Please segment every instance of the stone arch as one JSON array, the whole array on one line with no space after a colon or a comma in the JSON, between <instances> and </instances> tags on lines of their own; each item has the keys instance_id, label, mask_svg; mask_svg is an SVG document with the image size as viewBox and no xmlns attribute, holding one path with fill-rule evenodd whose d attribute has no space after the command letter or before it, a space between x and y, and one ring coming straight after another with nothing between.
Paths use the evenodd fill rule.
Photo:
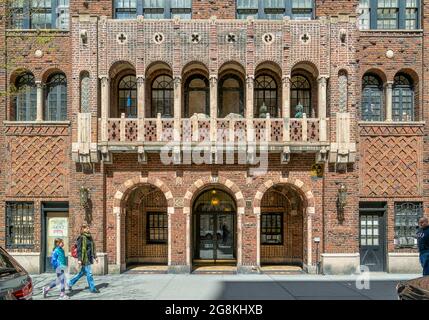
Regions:
<instances>
[{"instance_id":1,"label":"stone arch","mask_svg":"<svg viewBox=\"0 0 429 320\"><path fill-rule=\"evenodd\" d=\"M315 201L314 196L310 188L301 180L292 178L282 178L279 177L265 181L258 187L253 200L253 204L254 212L257 216L257 223L258 227L257 236L257 263L260 267L261 243L259 225L260 225L261 207L261 202L264 195L269 189L276 185L282 184L283 185L289 185L298 192L302 198L307 220L307 236L306 240L307 248L307 253L306 262L307 268L312 265L312 218L315 213Z\"/></svg>"},{"instance_id":2,"label":"stone arch","mask_svg":"<svg viewBox=\"0 0 429 320\"><path fill-rule=\"evenodd\" d=\"M184 200L183 212L186 216L186 261L188 266L191 266L191 253L192 249L191 244L191 234L192 230L191 225L192 202L200 195L203 190L209 186L219 186L231 195L236 202L237 210L237 261L237 265L240 266L242 261L241 254L242 256L241 248L242 238L241 217L245 212L245 202L244 197L239 187L232 181L224 177L219 177L215 178L211 177L203 177L192 184L185 193Z\"/></svg>"},{"instance_id":3,"label":"stone arch","mask_svg":"<svg viewBox=\"0 0 429 320\"><path fill-rule=\"evenodd\" d=\"M310 60L306 60L302 61L298 61L294 63L292 68L291 69L291 73L292 73L297 70L304 70L311 74L316 79L319 77L320 73L318 66L318 64Z\"/></svg>"},{"instance_id":4,"label":"stone arch","mask_svg":"<svg viewBox=\"0 0 429 320\"><path fill-rule=\"evenodd\" d=\"M114 76L122 70L122 66L123 67L130 69L136 70L136 68L135 63L125 59L120 59L122 60L115 60L111 62L108 69L109 75ZM119 70L116 69L119 68Z\"/></svg>"},{"instance_id":5,"label":"stone arch","mask_svg":"<svg viewBox=\"0 0 429 320\"><path fill-rule=\"evenodd\" d=\"M62 69L58 66L50 66L42 71L41 74L41 78L43 83L47 83L48 80L50 76L57 73L61 73L65 75L68 80L68 78L67 73Z\"/></svg>"},{"instance_id":6,"label":"stone arch","mask_svg":"<svg viewBox=\"0 0 429 320\"><path fill-rule=\"evenodd\" d=\"M164 194L166 198L169 210L168 211L169 215L170 214L174 213L174 209L173 196L171 191L168 187L163 181L158 178L150 177L137 177L128 180L119 187L114 195L113 214L120 214L120 210L124 205L127 198L131 191L135 189L141 185L148 184L154 185L160 189Z\"/></svg>"},{"instance_id":7,"label":"stone arch","mask_svg":"<svg viewBox=\"0 0 429 320\"><path fill-rule=\"evenodd\" d=\"M125 270L125 250L122 250L124 242L122 238L124 234L122 231L124 223L124 217L126 201L130 193L141 185L150 184L160 189L166 198L167 204L168 223L169 227L168 236L168 265L171 265L171 237L170 232L171 218L171 214L174 214L174 204L172 192L164 182L158 178L150 177L135 177L124 182L117 190L114 196L113 207L113 213L116 217L116 263L120 271Z\"/></svg>"},{"instance_id":8,"label":"stone arch","mask_svg":"<svg viewBox=\"0 0 429 320\"><path fill-rule=\"evenodd\" d=\"M36 75L36 73L34 69L29 67L19 67L21 68L14 69L10 74L9 82L9 86L11 85L15 85L16 80L22 75L26 73L31 73L34 77L36 82L37 81L39 80Z\"/></svg>"},{"instance_id":9,"label":"stone arch","mask_svg":"<svg viewBox=\"0 0 429 320\"><path fill-rule=\"evenodd\" d=\"M383 84L387 84L385 83L389 80L388 79L385 72L382 70L378 68L370 68L362 72L361 80L360 82L362 85L362 80L364 76L369 74L373 74L379 77L381 80Z\"/></svg>"}]
</instances>

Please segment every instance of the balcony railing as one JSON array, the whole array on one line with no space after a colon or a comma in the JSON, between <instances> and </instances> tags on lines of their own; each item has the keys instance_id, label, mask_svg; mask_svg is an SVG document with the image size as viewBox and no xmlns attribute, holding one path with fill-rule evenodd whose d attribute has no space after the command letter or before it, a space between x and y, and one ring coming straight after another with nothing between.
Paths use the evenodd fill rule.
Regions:
<instances>
[{"instance_id":1,"label":"balcony railing","mask_svg":"<svg viewBox=\"0 0 429 320\"><path fill-rule=\"evenodd\" d=\"M328 119L318 119L308 118L304 115L301 119L288 118L284 119L273 118L261 119L228 118L222 119L198 118L194 117L180 120L160 118L131 119L123 117L106 119L107 123L99 120L100 127L107 126L106 138L99 138L99 142L111 145L130 144L138 145L143 144L164 144L172 142L196 144L223 144L264 143L284 145L289 144L293 145L314 144L327 144L327 127Z\"/></svg>"}]
</instances>

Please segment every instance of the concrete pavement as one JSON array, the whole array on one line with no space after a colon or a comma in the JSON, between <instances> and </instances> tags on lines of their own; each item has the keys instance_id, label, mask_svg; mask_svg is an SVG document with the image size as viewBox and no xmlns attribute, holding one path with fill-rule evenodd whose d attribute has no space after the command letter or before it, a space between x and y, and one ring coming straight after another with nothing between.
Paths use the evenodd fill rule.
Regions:
<instances>
[{"instance_id":1,"label":"concrete pavement","mask_svg":"<svg viewBox=\"0 0 429 320\"><path fill-rule=\"evenodd\" d=\"M419 275L372 274L367 278L356 276L288 275L271 275L267 274L253 275L198 275L194 274L186 275L162 274L121 274L119 275L94 276L96 286L100 291L99 295L90 293L87 286L86 278L82 278L75 286L69 295L71 300L300 300L304 299L315 300L321 299L334 300L397 300L395 287L399 281L413 279L421 276ZM43 299L42 288L55 278L55 274L43 274L39 275L32 275L34 287L34 300ZM48 300L54 300L58 298L60 289L56 288L48 294ZM369 289L360 289L364 283L369 284Z\"/></svg>"}]
</instances>

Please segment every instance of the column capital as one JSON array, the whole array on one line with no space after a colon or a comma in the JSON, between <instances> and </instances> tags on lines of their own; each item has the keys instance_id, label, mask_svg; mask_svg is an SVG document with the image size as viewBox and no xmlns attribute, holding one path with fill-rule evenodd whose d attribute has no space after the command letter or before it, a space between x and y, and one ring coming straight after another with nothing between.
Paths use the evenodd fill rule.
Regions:
<instances>
[{"instance_id":1,"label":"column capital","mask_svg":"<svg viewBox=\"0 0 429 320\"><path fill-rule=\"evenodd\" d=\"M144 75L137 75L136 77L136 81L139 83L140 82L144 82L146 78Z\"/></svg>"},{"instance_id":2,"label":"column capital","mask_svg":"<svg viewBox=\"0 0 429 320\"><path fill-rule=\"evenodd\" d=\"M253 85L254 83L255 78L254 75L247 75L246 78L246 83L249 85Z\"/></svg>"},{"instance_id":3,"label":"column capital","mask_svg":"<svg viewBox=\"0 0 429 320\"><path fill-rule=\"evenodd\" d=\"M282 83L285 84L289 84L290 86L291 79L291 75L283 75L282 78Z\"/></svg>"},{"instance_id":4,"label":"column capital","mask_svg":"<svg viewBox=\"0 0 429 320\"><path fill-rule=\"evenodd\" d=\"M394 83L394 81L388 81L385 83L385 87L390 89L391 88L393 87Z\"/></svg>"},{"instance_id":5,"label":"column capital","mask_svg":"<svg viewBox=\"0 0 429 320\"><path fill-rule=\"evenodd\" d=\"M324 75L320 75L318 78L319 83L322 82L322 83L327 81L329 78L329 76Z\"/></svg>"},{"instance_id":6,"label":"column capital","mask_svg":"<svg viewBox=\"0 0 429 320\"><path fill-rule=\"evenodd\" d=\"M43 86L43 84L41 80L38 80L36 81L35 82L37 88L42 88Z\"/></svg>"},{"instance_id":7,"label":"column capital","mask_svg":"<svg viewBox=\"0 0 429 320\"><path fill-rule=\"evenodd\" d=\"M210 75L209 78L210 83L212 84L216 84L218 81L218 76L216 75Z\"/></svg>"},{"instance_id":8,"label":"column capital","mask_svg":"<svg viewBox=\"0 0 429 320\"><path fill-rule=\"evenodd\" d=\"M175 89L178 89L178 86L180 86L182 82L182 77L180 76L175 76L173 80Z\"/></svg>"}]
</instances>

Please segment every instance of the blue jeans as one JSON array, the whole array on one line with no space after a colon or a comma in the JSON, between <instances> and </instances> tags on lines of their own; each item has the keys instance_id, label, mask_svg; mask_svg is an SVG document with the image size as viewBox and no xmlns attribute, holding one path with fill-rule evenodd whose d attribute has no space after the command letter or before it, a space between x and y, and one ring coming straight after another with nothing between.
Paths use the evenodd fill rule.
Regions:
<instances>
[{"instance_id":1,"label":"blue jeans","mask_svg":"<svg viewBox=\"0 0 429 320\"><path fill-rule=\"evenodd\" d=\"M91 292L96 290L92 273L92 270L91 265L85 265L87 266L82 266L80 272L70 280L69 285L69 287L71 287L86 273L87 281Z\"/></svg>"},{"instance_id":2,"label":"blue jeans","mask_svg":"<svg viewBox=\"0 0 429 320\"><path fill-rule=\"evenodd\" d=\"M429 276L429 252L427 251L420 254L420 262L422 266L423 270L423 276Z\"/></svg>"}]
</instances>

